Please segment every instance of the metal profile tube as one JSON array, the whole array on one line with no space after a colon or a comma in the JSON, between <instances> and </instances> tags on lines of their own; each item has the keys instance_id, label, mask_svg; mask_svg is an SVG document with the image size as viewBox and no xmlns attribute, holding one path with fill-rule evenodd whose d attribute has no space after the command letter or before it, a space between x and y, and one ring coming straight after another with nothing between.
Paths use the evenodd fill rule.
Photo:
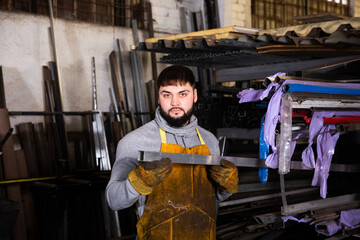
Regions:
<instances>
[{"instance_id":1,"label":"metal profile tube","mask_svg":"<svg viewBox=\"0 0 360 240\"><path fill-rule=\"evenodd\" d=\"M289 93L294 91L303 92L324 93L329 94L333 94L354 95L360 95L360 89L345 88L331 87L322 86L318 86L303 84L297 84L287 83L289 84L284 84L282 87L282 91L286 93Z\"/></svg>"},{"instance_id":2,"label":"metal profile tube","mask_svg":"<svg viewBox=\"0 0 360 240\"><path fill-rule=\"evenodd\" d=\"M241 167L267 167L265 164L265 160L256 158L237 157L227 156L205 155L189 154L175 153L159 152L143 151L139 151L138 161L149 162L168 157L171 159L172 163L187 164L215 165L220 165L220 160L223 159L233 162L236 166ZM348 172L360 172L360 164L332 164L329 171ZM291 161L290 164L291 169L306 170L314 170L303 165L301 161Z\"/></svg>"},{"instance_id":3,"label":"metal profile tube","mask_svg":"<svg viewBox=\"0 0 360 240\"><path fill-rule=\"evenodd\" d=\"M252 197L234 200L221 202L219 203L219 207L231 206L249 202L265 200L274 198L281 197L281 193L273 193L275 194L270 194ZM307 188L303 189L300 189L287 192L286 191L286 195L290 195L304 193L314 191L318 191L318 188Z\"/></svg>"},{"instance_id":4,"label":"metal profile tube","mask_svg":"<svg viewBox=\"0 0 360 240\"><path fill-rule=\"evenodd\" d=\"M281 121L279 143L279 155L278 170L279 174L286 174L290 172L290 165L292 150L291 152L292 132L292 99L290 94L286 93L281 96Z\"/></svg>"},{"instance_id":5,"label":"metal profile tube","mask_svg":"<svg viewBox=\"0 0 360 240\"><path fill-rule=\"evenodd\" d=\"M339 206L349 204L360 200L360 194L358 193L354 193L356 194L351 194L345 195L329 198L317 200L306 202L296 204L288 205L287 209L282 209L282 214L285 215L293 215L299 213L305 212L310 210L314 210L332 207L335 206Z\"/></svg>"},{"instance_id":6,"label":"metal profile tube","mask_svg":"<svg viewBox=\"0 0 360 240\"><path fill-rule=\"evenodd\" d=\"M140 74L138 62L137 52L133 51L130 51L130 54L133 71L134 83L134 90L137 110L140 114L139 118L141 119L141 124L146 124L149 120L149 118L147 114L144 113L148 113L147 105L144 88L142 85L142 80Z\"/></svg>"}]
</instances>

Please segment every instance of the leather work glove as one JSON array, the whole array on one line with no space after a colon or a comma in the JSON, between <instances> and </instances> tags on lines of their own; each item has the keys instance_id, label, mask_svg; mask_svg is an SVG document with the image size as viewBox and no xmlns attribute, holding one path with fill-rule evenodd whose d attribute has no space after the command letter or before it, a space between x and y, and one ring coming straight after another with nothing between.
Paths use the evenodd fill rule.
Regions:
<instances>
[{"instance_id":1,"label":"leather work glove","mask_svg":"<svg viewBox=\"0 0 360 240\"><path fill-rule=\"evenodd\" d=\"M236 166L231 162L221 158L220 163L222 165L216 166L212 166L210 169L210 176L215 182L219 184L221 188L230 193L234 193L238 192L238 170Z\"/></svg>"},{"instance_id":2,"label":"leather work glove","mask_svg":"<svg viewBox=\"0 0 360 240\"><path fill-rule=\"evenodd\" d=\"M168 158L163 158L163 159L151 162L140 162L138 166L131 171L128 176L131 183L134 188L138 192L143 195L149 195L152 191L154 186L160 183L168 176L169 176L172 170L171 160Z\"/></svg>"}]
</instances>

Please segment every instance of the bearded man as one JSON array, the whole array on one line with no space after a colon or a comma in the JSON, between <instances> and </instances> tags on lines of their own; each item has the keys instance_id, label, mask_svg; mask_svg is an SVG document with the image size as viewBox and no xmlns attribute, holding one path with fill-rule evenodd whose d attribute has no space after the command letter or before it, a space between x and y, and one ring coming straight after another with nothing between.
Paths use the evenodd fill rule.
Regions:
<instances>
[{"instance_id":1,"label":"bearded man","mask_svg":"<svg viewBox=\"0 0 360 240\"><path fill-rule=\"evenodd\" d=\"M219 155L219 142L213 134L198 125L197 119L193 114L194 105L198 98L194 75L189 68L177 64L164 69L160 74L157 80L158 94L158 107L155 114L155 119L126 135L117 145L116 160L111 173L111 178L106 188L106 195L109 206L114 210L119 210L132 206L135 202L140 219L137 224L137 235L138 239L170 240L175 239L188 240L216 239L216 202L221 201L238 191L238 172L235 165L225 160L221 160L221 165L209 167L202 165L180 164L171 163L171 159L165 158L153 162L139 163L137 159L139 151L149 151L209 155Z\"/></svg>"}]
</instances>

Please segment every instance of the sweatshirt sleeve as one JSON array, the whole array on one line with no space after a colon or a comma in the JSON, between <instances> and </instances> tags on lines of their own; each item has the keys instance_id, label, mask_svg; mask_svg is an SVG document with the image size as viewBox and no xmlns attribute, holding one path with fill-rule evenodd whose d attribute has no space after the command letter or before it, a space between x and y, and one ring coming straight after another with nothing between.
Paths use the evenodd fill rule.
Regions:
<instances>
[{"instance_id":1,"label":"sweatshirt sleeve","mask_svg":"<svg viewBox=\"0 0 360 240\"><path fill-rule=\"evenodd\" d=\"M133 187L128 178L129 172L138 165L137 160L137 155L138 151L135 143L133 142L131 137L124 137L118 144L116 152L116 160L111 173L111 177L109 182L106 188L106 195L108 203L111 209L116 210L124 209L133 205L139 198L142 195L136 191Z\"/></svg>"}]
</instances>

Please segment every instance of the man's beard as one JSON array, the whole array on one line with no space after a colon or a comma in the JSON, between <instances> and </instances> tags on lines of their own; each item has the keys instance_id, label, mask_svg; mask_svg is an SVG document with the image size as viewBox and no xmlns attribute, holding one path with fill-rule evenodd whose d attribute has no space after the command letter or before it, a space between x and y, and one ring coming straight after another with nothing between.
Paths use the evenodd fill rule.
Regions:
<instances>
[{"instance_id":1,"label":"man's beard","mask_svg":"<svg viewBox=\"0 0 360 240\"><path fill-rule=\"evenodd\" d=\"M165 119L170 126L175 127L182 127L186 125L190 120L191 117L193 113L193 106L186 112L181 108L179 108L175 107L170 109L169 112L173 109L179 109L183 111L184 112L183 116L175 118L171 116L170 115L170 114L165 112L161 107L159 104L159 107L161 116Z\"/></svg>"}]
</instances>

